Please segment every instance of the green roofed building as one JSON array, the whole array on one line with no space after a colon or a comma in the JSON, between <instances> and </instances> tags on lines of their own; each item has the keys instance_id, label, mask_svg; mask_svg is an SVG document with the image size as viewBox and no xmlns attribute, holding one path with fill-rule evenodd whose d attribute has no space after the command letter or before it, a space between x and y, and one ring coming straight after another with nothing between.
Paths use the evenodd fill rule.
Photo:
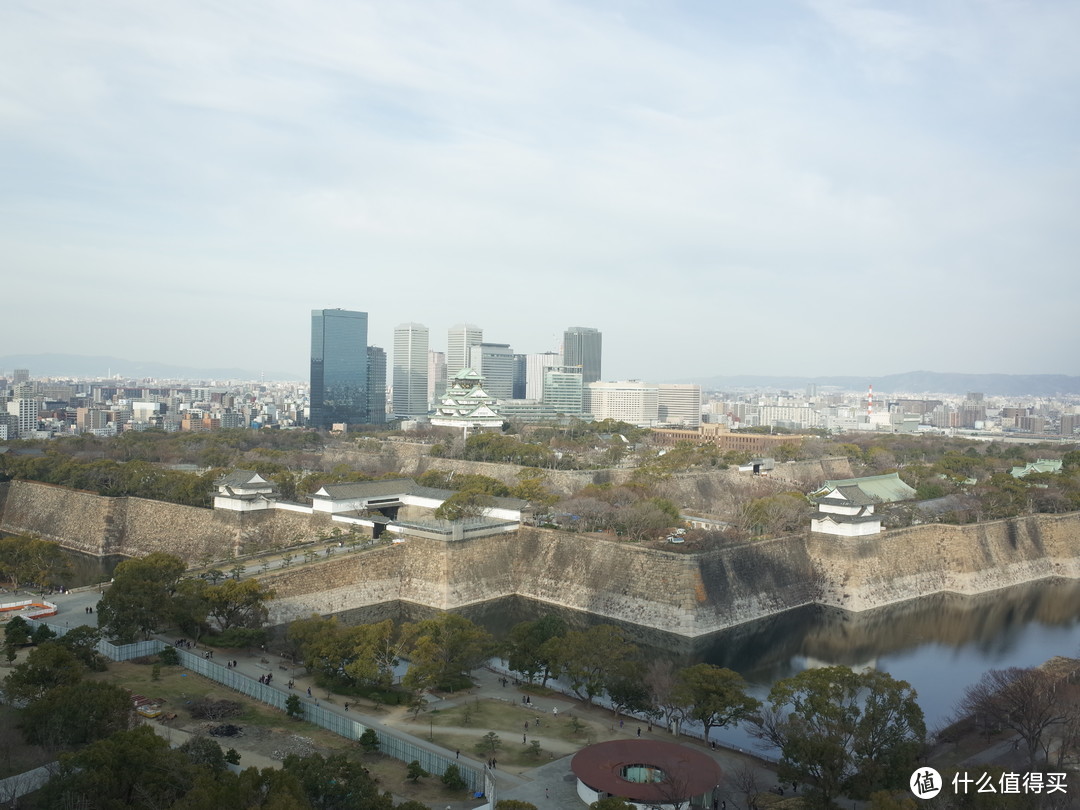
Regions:
<instances>
[{"instance_id":1,"label":"green roofed building","mask_svg":"<svg viewBox=\"0 0 1080 810\"><path fill-rule=\"evenodd\" d=\"M861 536L877 534L881 531L880 515L875 514L875 505L880 504L894 503L915 498L916 491L900 479L897 473L883 475L828 481L810 496L818 508L811 520L811 531L842 536Z\"/></svg>"}]
</instances>

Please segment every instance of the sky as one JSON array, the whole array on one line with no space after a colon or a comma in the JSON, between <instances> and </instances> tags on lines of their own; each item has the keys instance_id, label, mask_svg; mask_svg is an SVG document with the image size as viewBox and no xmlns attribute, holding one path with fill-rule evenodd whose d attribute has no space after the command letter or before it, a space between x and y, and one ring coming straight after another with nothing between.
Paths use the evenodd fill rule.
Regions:
<instances>
[{"instance_id":1,"label":"sky","mask_svg":"<svg viewBox=\"0 0 1080 810\"><path fill-rule=\"evenodd\" d=\"M246 0L175 3L109 0L6 1L0 13L0 354L63 352L215 367L238 366L307 372L311 309L339 307L370 312L370 342L390 349L395 325L418 321L431 329L431 349L446 350L446 329L464 321L522 353L554 350L567 326L594 326L604 334L604 378L667 381L718 374L881 375L913 371L1080 374L1080 114L1080 5L1064 0L912 0L908 2L675 0L605 2Z\"/></svg>"}]
</instances>

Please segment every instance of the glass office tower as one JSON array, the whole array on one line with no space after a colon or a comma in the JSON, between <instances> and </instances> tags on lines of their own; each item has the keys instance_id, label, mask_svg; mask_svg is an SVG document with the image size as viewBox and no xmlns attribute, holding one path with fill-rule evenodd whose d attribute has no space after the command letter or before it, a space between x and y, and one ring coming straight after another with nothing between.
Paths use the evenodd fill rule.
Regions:
<instances>
[{"instance_id":1,"label":"glass office tower","mask_svg":"<svg viewBox=\"0 0 1080 810\"><path fill-rule=\"evenodd\" d=\"M563 353L563 365L567 367L581 367L582 375L584 384L599 381L602 375L601 371L602 351L602 335L596 328L582 327L570 327L564 332Z\"/></svg>"},{"instance_id":2,"label":"glass office tower","mask_svg":"<svg viewBox=\"0 0 1080 810\"><path fill-rule=\"evenodd\" d=\"M356 425L368 423L368 380L367 313L338 309L312 310L311 368L310 373L310 419L312 426L323 429L328 428L336 422Z\"/></svg>"}]
</instances>

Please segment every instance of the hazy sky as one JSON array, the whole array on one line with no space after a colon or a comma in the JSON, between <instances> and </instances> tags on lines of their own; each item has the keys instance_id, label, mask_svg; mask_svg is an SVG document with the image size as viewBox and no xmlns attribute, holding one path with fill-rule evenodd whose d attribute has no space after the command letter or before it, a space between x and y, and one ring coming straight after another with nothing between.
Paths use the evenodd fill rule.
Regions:
<instances>
[{"instance_id":1,"label":"hazy sky","mask_svg":"<svg viewBox=\"0 0 1080 810\"><path fill-rule=\"evenodd\" d=\"M432 348L445 349L447 327L467 320L521 353L550 350L568 325L594 326L604 332L604 377L661 380L708 374L886 374L914 370L1080 374L1080 47L1080 5L1064 0L1018 0L595 2L389 2L8 1L0 4L0 353L67 352L186 364L307 370L310 309L336 307L369 311L372 342L390 349L393 326L415 320L430 327Z\"/></svg>"}]
</instances>

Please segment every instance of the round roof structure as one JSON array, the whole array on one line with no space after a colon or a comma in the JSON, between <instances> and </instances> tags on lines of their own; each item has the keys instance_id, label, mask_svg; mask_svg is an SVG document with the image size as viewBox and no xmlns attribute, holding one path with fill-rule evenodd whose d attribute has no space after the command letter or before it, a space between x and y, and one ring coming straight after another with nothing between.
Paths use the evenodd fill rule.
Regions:
<instances>
[{"instance_id":1,"label":"round roof structure","mask_svg":"<svg viewBox=\"0 0 1080 810\"><path fill-rule=\"evenodd\" d=\"M674 743L644 739L627 739L596 744L580 750L571 761L571 768L578 780L594 790L641 803L671 803L707 793L721 781L722 770L714 759L701 751Z\"/></svg>"}]
</instances>

